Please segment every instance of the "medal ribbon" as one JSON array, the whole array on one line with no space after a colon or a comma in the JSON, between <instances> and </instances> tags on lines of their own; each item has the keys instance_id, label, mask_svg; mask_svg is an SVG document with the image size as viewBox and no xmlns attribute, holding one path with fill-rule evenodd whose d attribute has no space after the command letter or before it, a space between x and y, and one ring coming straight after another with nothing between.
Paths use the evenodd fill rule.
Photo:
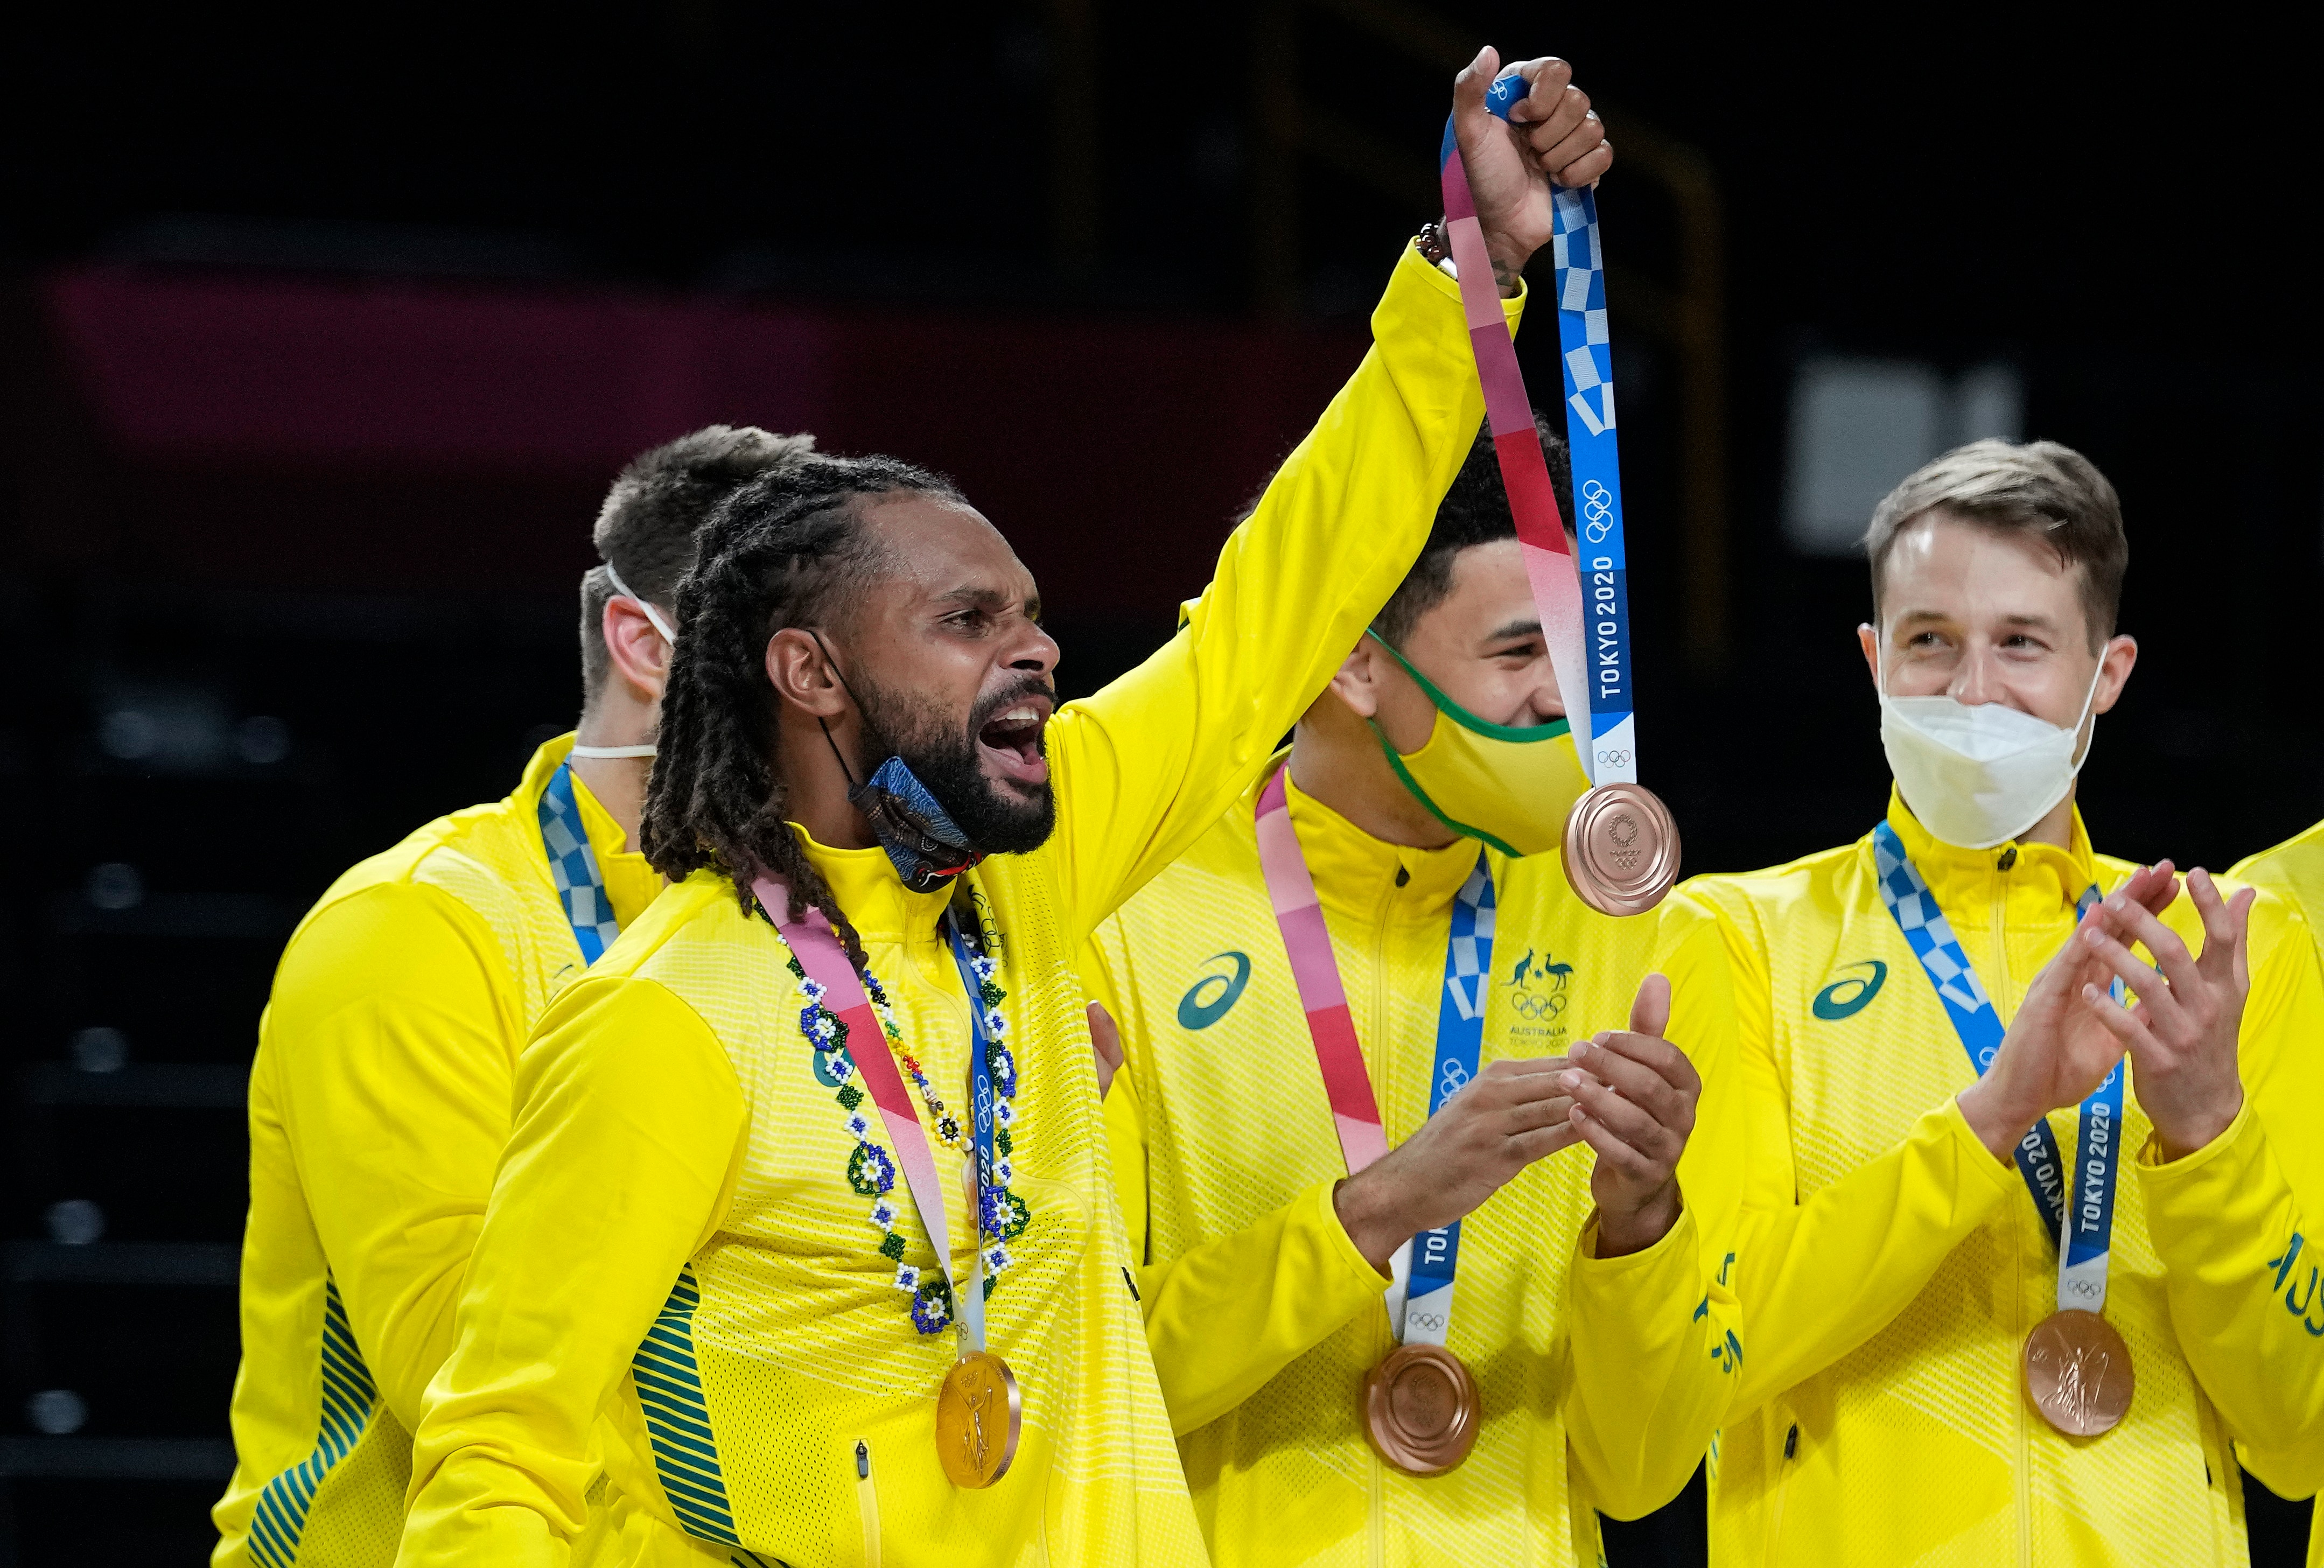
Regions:
<instances>
[{"instance_id":1,"label":"medal ribbon","mask_svg":"<svg viewBox=\"0 0 2324 1568\"><path fill-rule=\"evenodd\" d=\"M973 969L973 955L955 914L946 919L946 932L968 1001L972 1022L970 1084L975 1158L968 1191L970 1208L980 1228L980 1277L983 1269L982 1237L998 1243L1005 1216L986 1213L982 1194L1003 1189L995 1168L996 1101L982 983ZM964 1322L968 1324L973 1348L982 1349L984 1342L982 1288L980 1285L972 1305L963 1308Z\"/></svg>"},{"instance_id":2,"label":"medal ribbon","mask_svg":"<svg viewBox=\"0 0 2324 1568\"><path fill-rule=\"evenodd\" d=\"M849 1056L880 1112L911 1196L954 1298L956 1315L971 1352L984 1349L982 1289L982 1251L978 1250L977 1289L964 1292L954 1274L942 1186L926 1133L857 973L821 910L807 909L803 918L792 918L788 888L771 878L761 877L752 883L758 900L810 978L825 990L825 1005L846 1026ZM991 1115L989 1075L979 1084L978 1130L981 1159ZM976 992L971 987L972 1017L976 1012Z\"/></svg>"},{"instance_id":3,"label":"medal ribbon","mask_svg":"<svg viewBox=\"0 0 2324 1568\"><path fill-rule=\"evenodd\" d=\"M553 881L586 964L593 964L620 932L578 807L569 762L560 763L545 786L538 807L538 822Z\"/></svg>"},{"instance_id":4,"label":"medal ribbon","mask_svg":"<svg viewBox=\"0 0 2324 1568\"><path fill-rule=\"evenodd\" d=\"M1592 783L1635 782L1637 776L1631 687L1630 635L1610 349L1594 194L1589 191L1554 190L1554 245L1569 443L1586 561L1577 563L1564 531L1452 126L1448 116L1441 149L1440 180L1447 231L1496 452L1545 636L1562 695L1586 692L1589 742L1578 748ZM1487 108L1505 120L1531 85L1513 73L1497 79L1487 92Z\"/></svg>"},{"instance_id":5,"label":"medal ribbon","mask_svg":"<svg viewBox=\"0 0 2324 1568\"><path fill-rule=\"evenodd\" d=\"M2061 1246L2058 1306L2098 1313L2105 1302L2123 1100L2123 1067L2119 1062L2080 1107L2077 1161L2069 1172L2046 1118L2036 1121L2013 1155L2037 1208ZM1912 863L1893 827L1883 821L1873 833L1880 897L1923 966L1980 1078L1990 1066L2006 1030L1925 881ZM2077 923L2102 896L2094 883L2077 900ZM2125 990L2118 979L2111 986L2112 1000L2120 1004Z\"/></svg>"},{"instance_id":6,"label":"medal ribbon","mask_svg":"<svg viewBox=\"0 0 2324 1568\"><path fill-rule=\"evenodd\" d=\"M1284 772L1279 770L1262 791L1257 807L1257 829L1262 870L1307 1020L1350 1175L1354 1175L1387 1152L1384 1130L1314 885L1288 813ZM1430 1094L1431 1116L1476 1077L1481 1052L1486 980L1490 969L1495 909L1489 864L1480 850L1476 867L1456 897L1451 919ZM1392 1330L1400 1342L1446 1343L1452 1310L1461 1224L1457 1222L1400 1244L1392 1260L1392 1281L1385 1295Z\"/></svg>"}]
</instances>

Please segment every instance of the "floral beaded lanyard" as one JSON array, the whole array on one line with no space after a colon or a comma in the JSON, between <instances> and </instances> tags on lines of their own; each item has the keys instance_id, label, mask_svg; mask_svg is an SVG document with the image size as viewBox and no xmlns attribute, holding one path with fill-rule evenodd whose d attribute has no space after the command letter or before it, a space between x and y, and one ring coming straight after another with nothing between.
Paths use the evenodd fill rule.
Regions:
<instances>
[{"instance_id":1,"label":"floral beaded lanyard","mask_svg":"<svg viewBox=\"0 0 2324 1568\"><path fill-rule=\"evenodd\" d=\"M958 1149L963 1130L909 1050L871 1049L871 1043L904 1042L883 989L868 971L859 977L819 909L793 918L787 888L763 877L752 884L761 904L792 951L789 965L807 1001L799 1014L800 1031L815 1052L817 1077L835 1089L855 1147L847 1164L847 1179L857 1194L872 1199L869 1220L883 1235L877 1250L897 1265L894 1286L911 1296L910 1319L920 1334L934 1334L958 1320L971 1351L982 1351L984 1299L1013 1260L1006 1247L1029 1224L1030 1209L1011 1189L1016 1065L1003 1039L1007 1028L994 961L988 953L973 950L956 915L945 918L947 938L970 1001L974 1041L971 1055L972 1133L975 1153L973 1208L978 1215L980 1288L963 1293L953 1277L947 1220L932 1151L898 1068L898 1057L916 1085L943 1144ZM905 1244L891 1192L900 1170L940 1265L934 1278L904 1261ZM877 1122L862 1109L867 1094L879 1114ZM888 1148L877 1135L884 1125Z\"/></svg>"}]
</instances>

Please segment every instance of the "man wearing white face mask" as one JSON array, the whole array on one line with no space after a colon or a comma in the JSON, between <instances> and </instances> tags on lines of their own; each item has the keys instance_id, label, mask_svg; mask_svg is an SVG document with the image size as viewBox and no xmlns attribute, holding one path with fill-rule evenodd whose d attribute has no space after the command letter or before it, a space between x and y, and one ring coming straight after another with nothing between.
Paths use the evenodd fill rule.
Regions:
<instances>
[{"instance_id":1,"label":"man wearing white face mask","mask_svg":"<svg viewBox=\"0 0 2324 1568\"><path fill-rule=\"evenodd\" d=\"M217 1564L392 1563L398 1549L420 1397L450 1348L454 1305L511 1123L515 1057L555 990L585 969L662 887L633 844L674 633L669 616L678 581L694 563L696 531L719 500L747 479L811 452L812 439L717 425L645 453L626 467L605 500L593 535L603 562L581 580L583 707L578 731L542 744L509 798L439 818L342 875L300 923L278 966L250 1084L251 1202L242 1260L242 1363L232 1402L237 1471L215 1511Z\"/></svg>"},{"instance_id":2,"label":"man wearing white face mask","mask_svg":"<svg viewBox=\"0 0 2324 1568\"><path fill-rule=\"evenodd\" d=\"M2283 905L2192 872L2176 902L2168 862L2147 870L2094 853L2077 807L2077 772L2136 662L2136 643L2114 631L2127 549L2115 490L2084 457L2061 446L1985 441L1949 453L1904 480L1877 508L1867 535L1877 619L1858 631L1896 786L1885 819L1857 843L1757 874L1697 878L1687 890L1717 910L1731 956L1752 1156L1737 1280L1751 1351L1713 1462L1712 1558L1722 1563L2242 1563L2246 1558L2236 1439L2280 1436L2300 1420L2323 1355L2274 1302L2294 1187L2324 1178L2324 1148L2307 1129L2324 1095L2324 988L2303 923Z\"/></svg>"},{"instance_id":3,"label":"man wearing white face mask","mask_svg":"<svg viewBox=\"0 0 2324 1568\"><path fill-rule=\"evenodd\" d=\"M1596 1509L1631 1517L1668 1500L1694 1470L1726 1402L1737 1354L1732 1299L1723 1282L1741 1174L1725 963L1713 921L1683 896L1647 916L1611 919L1581 903L1553 853L1567 808L1585 789L1489 438L1480 438L1441 507L1421 559L1298 728L1286 757L1210 834L1099 930L1084 971L1119 1027L1122 1057L1105 1105L1150 1344L1212 1554L1220 1563L1599 1563ZM1379 1429L1380 1406L1466 1398L1467 1426L1434 1447ZM1337 1028L1307 1010L1323 972L1346 996ZM1570 516L1565 444L1544 432L1552 484ZM1303 877L1313 882L1304 924L1278 890Z\"/></svg>"}]
</instances>

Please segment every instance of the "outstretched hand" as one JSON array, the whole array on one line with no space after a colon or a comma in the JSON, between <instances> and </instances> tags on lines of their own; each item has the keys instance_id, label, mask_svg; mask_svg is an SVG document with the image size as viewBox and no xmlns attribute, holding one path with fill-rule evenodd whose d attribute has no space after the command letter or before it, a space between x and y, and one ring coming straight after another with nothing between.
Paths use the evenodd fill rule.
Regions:
<instances>
[{"instance_id":1,"label":"outstretched hand","mask_svg":"<svg viewBox=\"0 0 2324 1568\"><path fill-rule=\"evenodd\" d=\"M2188 876L2187 886L2206 930L2200 957L2138 901L2117 893L2101 905L2106 919L2087 922L2076 941L2123 982L2137 1001L2126 1008L2114 1002L2105 984L2084 984L2080 1000L2089 1014L2131 1057L2135 1097L2153 1126L2165 1159L2177 1159L2207 1145L2234 1121L2244 1102L2238 1070L2238 1033L2248 989L2248 913L2257 891L2247 887L2224 900L2208 872L2199 867ZM2142 943L2156 961L2151 965L2139 960L2126 944Z\"/></svg>"},{"instance_id":2,"label":"outstretched hand","mask_svg":"<svg viewBox=\"0 0 2324 1568\"><path fill-rule=\"evenodd\" d=\"M1634 1001L1628 1031L1605 1031L1571 1047L1563 1084L1573 1097L1572 1126L1598 1154L1591 1181L1599 1213L1598 1257L1610 1258L1641 1250L1660 1240L1677 1222L1682 1204L1675 1170L1694 1124L1702 1082L1685 1054L1665 1038L1671 1008L1671 987L1665 976L1652 973L1645 977Z\"/></svg>"},{"instance_id":3,"label":"outstretched hand","mask_svg":"<svg viewBox=\"0 0 2324 1568\"><path fill-rule=\"evenodd\" d=\"M2065 946L2035 975L1992 1061L1976 1084L1958 1096L1962 1114L1995 1158L2006 1162L2034 1122L2052 1110L2076 1104L2094 1091L2121 1059L2124 1047L2106 1018L2089 1005L2086 994L2093 986L2102 994L2114 975L2101 950L2091 939L2093 930L2104 931L2131 910L2150 920L2175 899L2178 890L2170 861L2138 870L2113 896L2093 907Z\"/></svg>"},{"instance_id":4,"label":"outstretched hand","mask_svg":"<svg viewBox=\"0 0 2324 1568\"><path fill-rule=\"evenodd\" d=\"M1552 238L1552 183L1572 189L1592 184L1611 167L1613 150L1586 94L1572 85L1571 64L1551 56L1520 62L1511 69L1532 84L1506 123L1486 108L1486 90L1503 71L1496 51L1488 45L1455 78L1452 111L1454 134L1497 280L1505 294L1513 293L1526 261Z\"/></svg>"}]
</instances>

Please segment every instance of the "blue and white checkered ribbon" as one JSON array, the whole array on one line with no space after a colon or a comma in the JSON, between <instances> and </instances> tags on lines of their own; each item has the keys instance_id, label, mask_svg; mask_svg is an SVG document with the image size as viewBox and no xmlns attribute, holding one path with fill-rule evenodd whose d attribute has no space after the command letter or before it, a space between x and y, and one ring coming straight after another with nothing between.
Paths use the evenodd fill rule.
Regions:
<instances>
[{"instance_id":1,"label":"blue and white checkered ribbon","mask_svg":"<svg viewBox=\"0 0 2324 1568\"><path fill-rule=\"evenodd\" d=\"M2052 1235L2061 1241L2059 1306L2097 1312L2104 1305L2123 1105L2123 1071L2120 1063L2081 1104L2070 1200L2067 1191L2069 1173L2046 1118L2036 1121L2015 1151L2015 1162ZM1925 881L1912 862L1894 828L1883 821L1873 832L1879 894L1933 984L1979 1076L1988 1069L2006 1035L2005 1027ZM2078 922L2102 896L2094 884L2078 899ZM2117 979L2110 989L2115 1003L2121 1003L2125 990Z\"/></svg>"},{"instance_id":2,"label":"blue and white checkered ribbon","mask_svg":"<svg viewBox=\"0 0 2324 1568\"><path fill-rule=\"evenodd\" d=\"M1627 589L1627 562L1613 375L1600 232L1592 190L1554 190L1553 242L1577 548L1576 563L1581 580L1591 737L1583 760L1594 784L1637 780L1631 624Z\"/></svg>"},{"instance_id":3,"label":"blue and white checkered ribbon","mask_svg":"<svg viewBox=\"0 0 2324 1568\"><path fill-rule=\"evenodd\" d=\"M1430 1097L1431 1116L1473 1080L1479 1068L1495 924L1494 891L1488 860L1480 852L1476 866L1456 896L1452 910ZM1439 1230L1423 1231L1409 1242L1408 1275L1401 1314L1391 1298L1389 1314L1402 1342L1444 1345L1449 1330L1459 1246L1459 1221Z\"/></svg>"},{"instance_id":4,"label":"blue and white checkered ribbon","mask_svg":"<svg viewBox=\"0 0 2324 1568\"><path fill-rule=\"evenodd\" d=\"M592 964L621 933L575 797L570 763L560 763L543 790L539 806L539 824L553 881L586 963Z\"/></svg>"}]
</instances>

